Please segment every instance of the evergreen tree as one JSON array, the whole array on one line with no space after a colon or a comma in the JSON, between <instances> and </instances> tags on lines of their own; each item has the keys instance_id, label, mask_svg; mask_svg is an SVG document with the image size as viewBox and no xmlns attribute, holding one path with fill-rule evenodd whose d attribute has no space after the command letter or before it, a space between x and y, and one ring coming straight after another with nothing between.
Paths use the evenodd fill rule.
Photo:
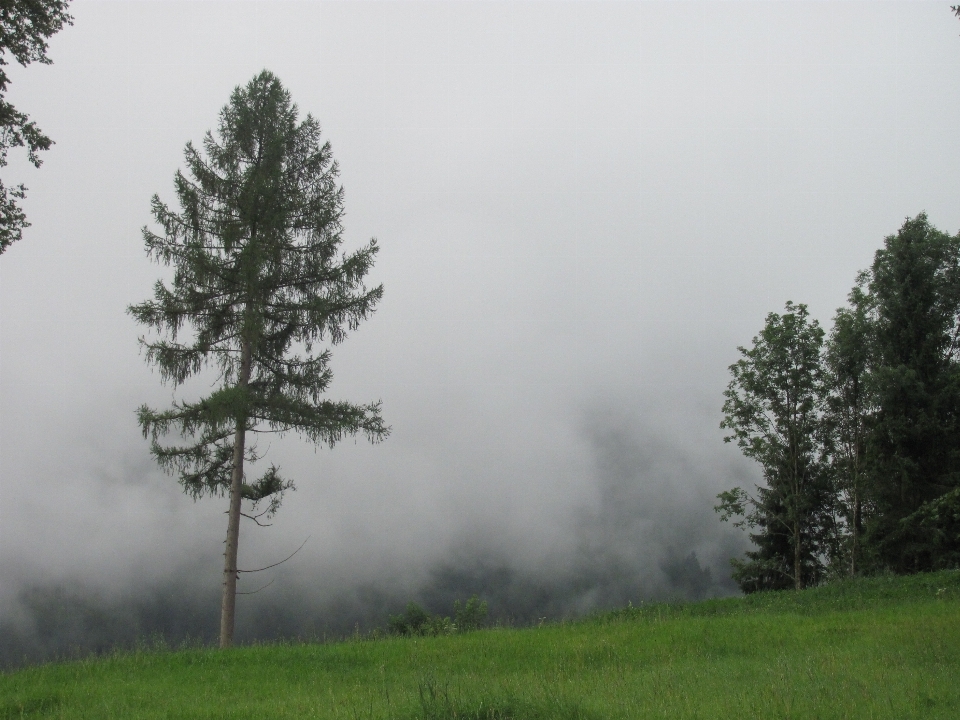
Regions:
<instances>
[{"instance_id":1,"label":"evergreen tree","mask_svg":"<svg viewBox=\"0 0 960 720\"><path fill-rule=\"evenodd\" d=\"M53 143L27 115L17 110L5 97L10 81L5 68L9 64L8 53L23 67L33 62L49 64L47 39L60 30L64 24L72 24L72 18L66 11L68 0L3 0L0 4L0 167L6 166L8 150L15 147L26 147L29 161L37 168L42 162L37 152L48 149ZM30 226L17 201L25 197L25 187L21 184L8 188L0 181L0 255L11 244L21 238L23 229Z\"/></svg>"},{"instance_id":2,"label":"evergreen tree","mask_svg":"<svg viewBox=\"0 0 960 720\"><path fill-rule=\"evenodd\" d=\"M241 500L268 503L267 512L276 512L283 493L293 485L272 465L255 481L248 481L244 466L259 459L247 434L297 432L313 442L332 446L344 436L364 432L373 442L385 438L389 431L381 419L379 403L359 405L322 398L331 381L330 350L320 343L337 344L373 312L382 295L382 285L368 290L363 283L378 249L375 240L354 253L337 256L342 240L343 191L335 182L339 172L328 143L321 144L319 125L309 114L301 121L288 93L274 75L264 70L245 86L236 88L220 115L217 135L206 133L202 152L188 142L185 151L186 172L174 176L179 210L172 210L154 195L151 211L162 232L142 230L148 256L174 269L171 285L157 281L153 299L128 308L135 319L166 336L153 342L141 339L148 362L158 366L162 379L178 386L206 367L217 368L218 388L196 402L176 401L170 409L157 411L143 405L137 413L145 437L150 437L152 454L163 468L178 475L184 490L195 498L210 494L229 497L221 618L220 646L230 646L233 635ZM180 444L163 445L160 439L173 431L182 437Z\"/></svg>"},{"instance_id":3,"label":"evergreen tree","mask_svg":"<svg viewBox=\"0 0 960 720\"><path fill-rule=\"evenodd\" d=\"M818 580L822 575L833 535L831 486L821 438L824 387L821 353L824 333L815 320L810 322L806 305L787 302L784 315L769 313L764 327L750 349L738 348L743 358L730 367L733 377L726 391L721 427L731 431L724 441L736 441L744 454L760 463L766 484L751 494L739 487L719 494L721 519L741 517L735 524L757 530L750 535L758 550L748 552L746 561L734 560L734 577L746 592L794 586L797 590Z\"/></svg>"},{"instance_id":4,"label":"evergreen tree","mask_svg":"<svg viewBox=\"0 0 960 720\"><path fill-rule=\"evenodd\" d=\"M873 511L866 527L866 539L878 565L896 572L914 572L938 567L946 556L960 549L960 537L937 549L930 543L929 513L919 512L960 485L960 275L960 236L946 235L930 225L924 213L906 221L896 235L887 237L864 280L869 292L876 360L870 378L876 394L877 409L872 419L867 448Z\"/></svg>"}]
</instances>

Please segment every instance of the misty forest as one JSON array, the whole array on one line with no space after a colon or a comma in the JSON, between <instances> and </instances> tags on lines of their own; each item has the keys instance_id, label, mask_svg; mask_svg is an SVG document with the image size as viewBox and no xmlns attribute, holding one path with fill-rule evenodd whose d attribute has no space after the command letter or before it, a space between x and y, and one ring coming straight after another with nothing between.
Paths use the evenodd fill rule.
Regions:
<instances>
[{"instance_id":1,"label":"misty forest","mask_svg":"<svg viewBox=\"0 0 960 720\"><path fill-rule=\"evenodd\" d=\"M484 3L129 4L32 0L0 9L0 167L16 180L0 187L0 670L156 648L375 641L464 635L485 628L537 628L603 616L605 623L727 613L733 601L795 612L847 592L952 594L960 562L960 231L957 197L960 9L932 4L574 3L506 6ZM593 717L587 705L559 712L506 709L458 715L452 690L423 674L417 687L424 717ZM29 707L18 699L1 718Z\"/></svg>"}]
</instances>

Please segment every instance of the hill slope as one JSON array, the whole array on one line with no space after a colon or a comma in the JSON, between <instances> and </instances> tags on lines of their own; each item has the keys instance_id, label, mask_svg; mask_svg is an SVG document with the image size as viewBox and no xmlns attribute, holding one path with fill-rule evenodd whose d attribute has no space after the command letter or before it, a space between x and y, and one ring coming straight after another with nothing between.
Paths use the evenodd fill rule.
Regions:
<instances>
[{"instance_id":1,"label":"hill slope","mask_svg":"<svg viewBox=\"0 0 960 720\"><path fill-rule=\"evenodd\" d=\"M797 593L771 593L691 604L635 607L575 622L523 629L495 629L448 637L246 647L225 651L198 649L138 653L24 669L0 676L0 718L390 718L553 719L576 718L960 718L960 571L904 577L846 581Z\"/></svg>"}]
</instances>

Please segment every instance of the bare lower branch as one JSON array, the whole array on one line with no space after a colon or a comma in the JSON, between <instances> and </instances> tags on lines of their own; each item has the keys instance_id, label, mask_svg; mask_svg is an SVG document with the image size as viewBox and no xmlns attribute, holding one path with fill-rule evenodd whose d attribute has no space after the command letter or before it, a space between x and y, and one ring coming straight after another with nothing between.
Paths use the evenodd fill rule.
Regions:
<instances>
[{"instance_id":1,"label":"bare lower branch","mask_svg":"<svg viewBox=\"0 0 960 720\"><path fill-rule=\"evenodd\" d=\"M245 518L253 520L258 526L263 527L269 527L273 525L270 523L262 523L257 519L268 512L268 510L266 510L257 515L249 515L245 513L241 512L240 515Z\"/></svg>"},{"instance_id":2,"label":"bare lower branch","mask_svg":"<svg viewBox=\"0 0 960 720\"><path fill-rule=\"evenodd\" d=\"M237 573L253 573L258 572L275 567L287 561L299 552L310 538L310 536L301 544L301 546L285 559L273 564L258 569L250 570L237 569Z\"/></svg>"},{"instance_id":3,"label":"bare lower branch","mask_svg":"<svg viewBox=\"0 0 960 720\"><path fill-rule=\"evenodd\" d=\"M273 578L270 582L254 591L243 592L239 591L236 592L237 595L246 595L255 594L265 589L271 585L275 582L276 578Z\"/></svg>"}]
</instances>

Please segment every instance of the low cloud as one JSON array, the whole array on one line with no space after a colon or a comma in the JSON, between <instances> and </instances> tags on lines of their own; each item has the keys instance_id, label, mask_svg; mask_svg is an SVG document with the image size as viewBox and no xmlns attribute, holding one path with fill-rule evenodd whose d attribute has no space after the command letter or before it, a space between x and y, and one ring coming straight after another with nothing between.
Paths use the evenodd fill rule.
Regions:
<instances>
[{"instance_id":1,"label":"low cloud","mask_svg":"<svg viewBox=\"0 0 960 720\"><path fill-rule=\"evenodd\" d=\"M685 445L677 444L669 413L629 411L608 402L594 402L579 412L580 464L588 475L563 503L550 503L550 517L531 512L536 521L526 525L496 520L481 505L462 509L460 532L445 531L437 547L395 536L367 539L362 553L345 539L339 546L310 554L306 548L278 568L244 578L241 589L256 593L239 598L237 637L240 643L284 638L333 639L383 626L412 599L434 613L451 614L454 601L476 594L489 603L491 621L519 624L571 617L644 600L693 600L736 593L727 561L744 550L744 536L719 521L712 508L717 491L741 481L748 468L717 446L716 434L689 421ZM167 644L215 642L219 604L219 559L212 544L181 538L171 541L178 559L158 548L152 570L127 563L119 573L32 573L23 565L14 575L16 592L6 594L0 617L0 663L6 666L105 651L162 638ZM171 479L161 477L129 489L154 504L177 489ZM395 551L389 562L370 557L369 549L388 541ZM426 507L410 527L431 526L436 508ZM191 506L193 518L221 519L202 503ZM270 545L277 549L295 538L288 529ZM169 516L185 523L183 505ZM116 477L103 480L120 494Z\"/></svg>"}]
</instances>

